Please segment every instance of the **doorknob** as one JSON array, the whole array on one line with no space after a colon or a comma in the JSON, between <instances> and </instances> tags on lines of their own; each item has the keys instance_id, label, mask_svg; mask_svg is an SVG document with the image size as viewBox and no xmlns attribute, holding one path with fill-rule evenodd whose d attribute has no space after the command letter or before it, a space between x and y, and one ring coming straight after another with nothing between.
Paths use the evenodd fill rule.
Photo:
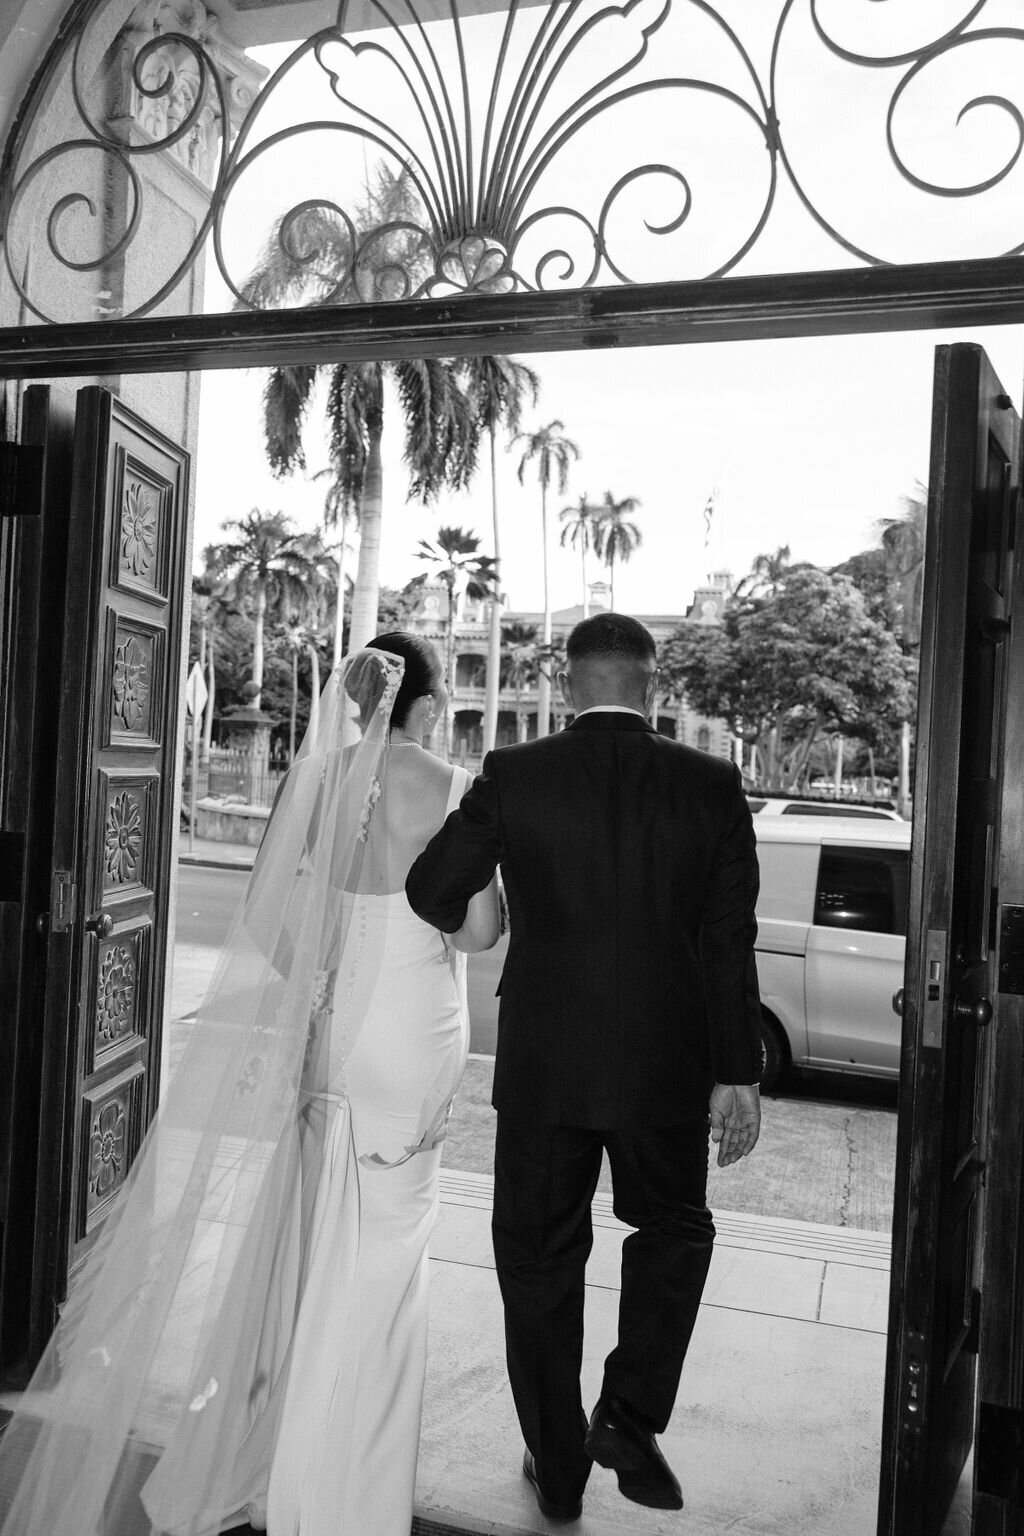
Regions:
<instances>
[{"instance_id":1,"label":"doorknob","mask_svg":"<svg viewBox=\"0 0 1024 1536\"><path fill-rule=\"evenodd\" d=\"M92 932L102 939L108 938L112 933L114 926L114 918L108 913L102 911L84 920L83 927L86 932Z\"/></svg>"},{"instance_id":2,"label":"doorknob","mask_svg":"<svg viewBox=\"0 0 1024 1536\"><path fill-rule=\"evenodd\" d=\"M987 1025L992 1019L992 1006L988 998L980 998L972 1002L967 1002L957 999L954 1005L954 1011L957 1021L963 1025L974 1024L980 1027Z\"/></svg>"},{"instance_id":3,"label":"doorknob","mask_svg":"<svg viewBox=\"0 0 1024 1536\"><path fill-rule=\"evenodd\" d=\"M894 1013L901 1018L903 1017L904 1007L904 988L900 987L894 993L892 997L892 1008Z\"/></svg>"}]
</instances>

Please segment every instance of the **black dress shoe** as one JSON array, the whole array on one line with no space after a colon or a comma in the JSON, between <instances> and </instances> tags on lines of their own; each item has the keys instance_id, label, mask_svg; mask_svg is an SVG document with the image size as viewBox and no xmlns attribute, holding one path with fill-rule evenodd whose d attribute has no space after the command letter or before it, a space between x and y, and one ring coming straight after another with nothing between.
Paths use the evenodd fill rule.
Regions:
<instances>
[{"instance_id":1,"label":"black dress shoe","mask_svg":"<svg viewBox=\"0 0 1024 1536\"><path fill-rule=\"evenodd\" d=\"M656 1509L677 1510L684 1506L679 1483L658 1447L654 1435L627 1401L614 1396L600 1398L591 1417L585 1443L585 1451L596 1463L617 1473L620 1494L634 1502Z\"/></svg>"},{"instance_id":2,"label":"black dress shoe","mask_svg":"<svg viewBox=\"0 0 1024 1536\"><path fill-rule=\"evenodd\" d=\"M534 1455L528 1449L524 1452L523 1473L533 1487L540 1510L549 1519L559 1521L571 1521L579 1519L582 1514L582 1498L570 1504L562 1504L549 1499L543 1492L538 1482Z\"/></svg>"}]
</instances>

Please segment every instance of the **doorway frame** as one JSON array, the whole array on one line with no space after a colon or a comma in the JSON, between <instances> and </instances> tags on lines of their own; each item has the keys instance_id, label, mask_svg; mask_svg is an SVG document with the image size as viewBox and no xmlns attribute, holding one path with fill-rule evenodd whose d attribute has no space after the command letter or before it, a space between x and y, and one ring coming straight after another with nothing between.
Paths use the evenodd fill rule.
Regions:
<instances>
[{"instance_id":1,"label":"doorway frame","mask_svg":"<svg viewBox=\"0 0 1024 1536\"><path fill-rule=\"evenodd\" d=\"M281 365L518 352L531 353L877 333L1018 324L1024 322L1024 257L863 268L581 290L558 294L501 295L356 306L0 328L0 381L15 382Z\"/></svg>"},{"instance_id":2,"label":"doorway frame","mask_svg":"<svg viewBox=\"0 0 1024 1536\"><path fill-rule=\"evenodd\" d=\"M586 350L1002 325L1024 322L1024 256L952 261L574 290L556 294L473 295L443 300L394 301L388 303L0 328L0 379L14 381L300 364L318 364L497 353Z\"/></svg>"}]
</instances>

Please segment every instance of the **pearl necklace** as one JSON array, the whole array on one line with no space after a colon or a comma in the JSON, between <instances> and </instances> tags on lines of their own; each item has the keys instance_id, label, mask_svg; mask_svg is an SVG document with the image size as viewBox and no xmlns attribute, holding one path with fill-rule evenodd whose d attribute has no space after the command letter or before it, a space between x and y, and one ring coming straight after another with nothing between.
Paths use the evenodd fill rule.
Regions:
<instances>
[{"instance_id":1,"label":"pearl necklace","mask_svg":"<svg viewBox=\"0 0 1024 1536\"><path fill-rule=\"evenodd\" d=\"M411 737L405 736L397 738L392 734L389 738L388 744L391 748L408 745L415 745L419 746L422 744L416 739Z\"/></svg>"}]
</instances>

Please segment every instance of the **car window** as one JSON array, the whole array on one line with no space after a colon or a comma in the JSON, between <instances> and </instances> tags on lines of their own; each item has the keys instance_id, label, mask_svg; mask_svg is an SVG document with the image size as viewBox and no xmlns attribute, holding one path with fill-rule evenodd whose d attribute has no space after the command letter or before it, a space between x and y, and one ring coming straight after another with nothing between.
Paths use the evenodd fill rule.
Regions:
<instances>
[{"instance_id":1,"label":"car window","mask_svg":"<svg viewBox=\"0 0 1024 1536\"><path fill-rule=\"evenodd\" d=\"M866 849L834 846L822 848L815 902L814 923L820 926L902 935L906 934L909 879L909 859L904 850Z\"/></svg>"},{"instance_id":2,"label":"car window","mask_svg":"<svg viewBox=\"0 0 1024 1536\"><path fill-rule=\"evenodd\" d=\"M784 815L817 816L825 816L830 815L848 818L890 819L883 812L845 804L841 802L834 803L816 804L803 802L786 805L780 813Z\"/></svg>"},{"instance_id":3,"label":"car window","mask_svg":"<svg viewBox=\"0 0 1024 1536\"><path fill-rule=\"evenodd\" d=\"M752 815L761 811L767 802L765 799L748 798L748 805Z\"/></svg>"}]
</instances>

